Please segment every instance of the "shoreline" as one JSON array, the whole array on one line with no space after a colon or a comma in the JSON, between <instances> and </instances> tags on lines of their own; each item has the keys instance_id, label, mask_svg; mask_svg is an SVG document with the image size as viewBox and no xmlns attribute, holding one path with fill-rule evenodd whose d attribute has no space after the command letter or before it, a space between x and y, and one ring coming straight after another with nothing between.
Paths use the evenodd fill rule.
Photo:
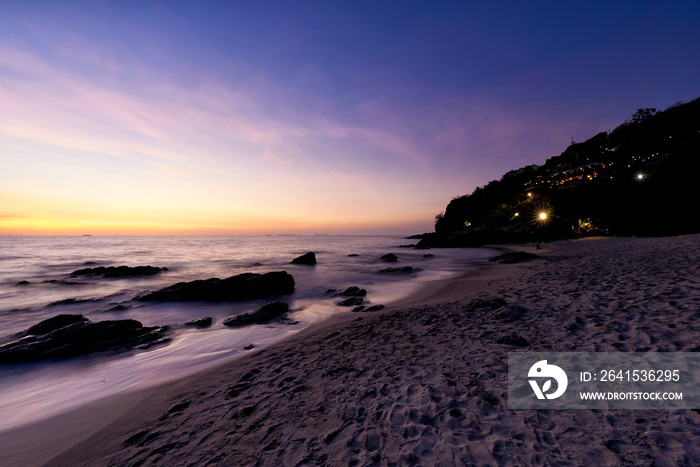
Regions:
<instances>
[{"instance_id":1,"label":"shoreline","mask_svg":"<svg viewBox=\"0 0 700 467\"><path fill-rule=\"evenodd\" d=\"M526 263L488 265L481 274L456 278L413 298L413 303L397 303L380 312L342 315L233 362L162 387L146 389L130 400L109 399L106 403L119 406L121 415L103 404L102 427L94 425L84 433L66 433L63 442L46 440L59 429L46 421L0 441L9 464L38 465L55 455L47 465L185 465L218 462L227 465L321 463L371 465L392 462L429 465L546 463L559 464L595 463L609 465L655 462L660 465L692 464L700 458L700 414L689 410L507 410L507 353L513 351L695 351L700 333L696 326L700 269L700 235L663 238L603 238L549 243L536 252L542 257ZM498 298L528 310L521 322L507 324L468 304L471 300ZM74 427L95 418L87 407L58 421ZM524 348L498 343L499 338L515 333L528 343ZM34 459L20 457L29 450ZM519 244L512 249L528 250Z\"/></svg>"},{"instance_id":2,"label":"shoreline","mask_svg":"<svg viewBox=\"0 0 700 467\"><path fill-rule=\"evenodd\" d=\"M367 317L389 313L404 308L437 303L444 299L444 291L461 289L456 285L482 277L493 265L481 260L466 272L444 279L438 279L421 285L417 290L388 304L381 311L366 313L337 313L309 325L271 345L234 356L207 369L132 391L128 391L89 402L52 416L0 432L0 457L10 465L43 465L66 450L66 445L75 445L96 434L122 417L128 417L132 411L142 415L141 405L151 405L148 401L174 386L186 385L210 374L217 374L220 370L234 366L244 360L249 360L262 351L291 346L315 335L343 326L359 317ZM509 251L508 246L484 246L492 250ZM41 443L31 441L38 435L41 439Z\"/></svg>"}]
</instances>

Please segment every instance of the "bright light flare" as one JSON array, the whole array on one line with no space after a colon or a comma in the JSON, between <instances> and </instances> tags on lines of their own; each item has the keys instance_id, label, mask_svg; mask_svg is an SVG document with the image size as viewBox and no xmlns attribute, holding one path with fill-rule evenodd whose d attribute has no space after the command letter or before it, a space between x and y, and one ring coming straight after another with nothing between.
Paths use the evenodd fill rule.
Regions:
<instances>
[{"instance_id":1,"label":"bright light flare","mask_svg":"<svg viewBox=\"0 0 700 467\"><path fill-rule=\"evenodd\" d=\"M532 218L534 223L539 227L543 227L547 225L552 221L553 215L553 210L551 206L547 203L541 203L535 207L532 213Z\"/></svg>"}]
</instances>

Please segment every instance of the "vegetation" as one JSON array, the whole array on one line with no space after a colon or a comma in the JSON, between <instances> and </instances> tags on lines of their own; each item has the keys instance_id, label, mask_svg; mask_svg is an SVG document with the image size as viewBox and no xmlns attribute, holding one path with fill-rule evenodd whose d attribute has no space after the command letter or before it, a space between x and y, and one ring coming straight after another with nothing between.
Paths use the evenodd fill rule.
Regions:
<instances>
[{"instance_id":1,"label":"vegetation","mask_svg":"<svg viewBox=\"0 0 700 467\"><path fill-rule=\"evenodd\" d=\"M654 109L639 109L626 121L610 133L602 132L582 143L572 143L561 155L548 159L543 166L531 165L506 173L501 179L475 189L471 194L454 198L443 213L436 216L435 234L427 235L422 245L437 244L452 245L526 241L605 234L610 235L674 235L700 231L700 192L696 186L700 177L700 98L691 102L675 104L664 111L658 112Z\"/></svg>"}]
</instances>

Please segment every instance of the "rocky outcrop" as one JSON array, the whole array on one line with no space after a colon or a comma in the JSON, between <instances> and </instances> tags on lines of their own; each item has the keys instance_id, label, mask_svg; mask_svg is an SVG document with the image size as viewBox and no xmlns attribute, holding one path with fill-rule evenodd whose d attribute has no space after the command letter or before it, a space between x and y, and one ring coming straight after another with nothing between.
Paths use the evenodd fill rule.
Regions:
<instances>
[{"instance_id":1,"label":"rocky outcrop","mask_svg":"<svg viewBox=\"0 0 700 467\"><path fill-rule=\"evenodd\" d=\"M168 326L145 327L138 321L129 319L123 320L93 322L81 315L59 315L43 321L31 327L16 340L0 346L0 363L27 363L50 359L64 359L99 352L119 352L150 347L157 344L168 342L170 338L165 338Z\"/></svg>"},{"instance_id":2,"label":"rocky outcrop","mask_svg":"<svg viewBox=\"0 0 700 467\"><path fill-rule=\"evenodd\" d=\"M393 253L389 253L384 255L380 258L382 261L391 262L396 262L398 261L398 257L394 254Z\"/></svg>"},{"instance_id":3,"label":"rocky outcrop","mask_svg":"<svg viewBox=\"0 0 700 467\"><path fill-rule=\"evenodd\" d=\"M367 293L366 289L362 289L356 286L352 286L347 288L338 294L339 296L350 297L363 297L367 295Z\"/></svg>"},{"instance_id":4,"label":"rocky outcrop","mask_svg":"<svg viewBox=\"0 0 700 467\"><path fill-rule=\"evenodd\" d=\"M89 268L80 269L72 272L70 276L101 276L111 278L142 276L154 275L168 270L166 268L162 268L149 266L140 266L132 267L123 265L121 266L117 266Z\"/></svg>"},{"instance_id":5,"label":"rocky outcrop","mask_svg":"<svg viewBox=\"0 0 700 467\"><path fill-rule=\"evenodd\" d=\"M235 316L224 321L224 325L233 327L254 324L264 324L283 317L289 310L288 304L280 301L275 301L262 306L262 307L255 311Z\"/></svg>"},{"instance_id":6,"label":"rocky outcrop","mask_svg":"<svg viewBox=\"0 0 700 467\"><path fill-rule=\"evenodd\" d=\"M141 301L156 301L160 302L175 301L226 301L247 300L293 293L295 284L293 276L284 271L276 271L263 274L245 273L224 279L213 278L205 280L198 280L190 282L181 282L137 298Z\"/></svg>"},{"instance_id":7,"label":"rocky outcrop","mask_svg":"<svg viewBox=\"0 0 700 467\"><path fill-rule=\"evenodd\" d=\"M207 316L206 317L202 317L189 321L185 323L185 326L196 327L202 328L211 326L212 322L212 318Z\"/></svg>"},{"instance_id":8,"label":"rocky outcrop","mask_svg":"<svg viewBox=\"0 0 700 467\"><path fill-rule=\"evenodd\" d=\"M317 261L314 253L313 252L309 252L305 254L296 258L291 261L292 264L313 265L317 264Z\"/></svg>"},{"instance_id":9,"label":"rocky outcrop","mask_svg":"<svg viewBox=\"0 0 700 467\"><path fill-rule=\"evenodd\" d=\"M351 297L337 303L336 305L339 306L349 307L352 306L358 306L363 304L365 300L361 297Z\"/></svg>"},{"instance_id":10,"label":"rocky outcrop","mask_svg":"<svg viewBox=\"0 0 700 467\"><path fill-rule=\"evenodd\" d=\"M385 274L409 274L417 272L422 270L418 268L414 268L410 266L405 266L403 267L399 267L389 268L383 269L378 271L378 273Z\"/></svg>"}]
</instances>

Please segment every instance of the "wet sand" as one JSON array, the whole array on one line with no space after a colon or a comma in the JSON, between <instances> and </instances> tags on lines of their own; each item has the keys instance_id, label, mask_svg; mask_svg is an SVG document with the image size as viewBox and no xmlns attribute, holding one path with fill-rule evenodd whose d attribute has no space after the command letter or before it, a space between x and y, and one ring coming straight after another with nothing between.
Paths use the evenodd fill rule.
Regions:
<instances>
[{"instance_id":1,"label":"wet sand","mask_svg":"<svg viewBox=\"0 0 700 467\"><path fill-rule=\"evenodd\" d=\"M167 465L557 465L697 465L700 461L700 414L692 410L507 410L507 354L513 351L700 351L700 234L669 238L601 238L514 247L540 255L534 261L511 265L489 264L477 274L439 283L406 301L378 312L341 315L300 332L288 340L178 382L111 399L0 436L0 457L6 465ZM500 319L496 299L526 308L527 313L515 322ZM509 336L523 338L528 344L521 347L498 342Z\"/></svg>"}]
</instances>

